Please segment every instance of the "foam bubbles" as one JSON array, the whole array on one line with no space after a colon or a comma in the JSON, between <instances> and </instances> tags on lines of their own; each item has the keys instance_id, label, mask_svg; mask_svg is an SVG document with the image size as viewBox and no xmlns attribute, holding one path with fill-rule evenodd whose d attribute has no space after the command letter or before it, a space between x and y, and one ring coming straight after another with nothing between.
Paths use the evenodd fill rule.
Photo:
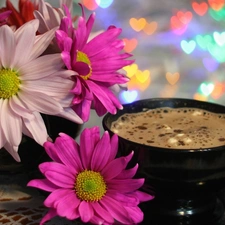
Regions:
<instances>
[{"instance_id":1,"label":"foam bubbles","mask_svg":"<svg viewBox=\"0 0 225 225\"><path fill-rule=\"evenodd\" d=\"M225 114L215 114L211 112L194 108L160 108L153 110L143 110L143 112L131 114L125 114L112 124L111 130L122 137L142 144L155 146L159 147L181 149L189 149L208 148L218 146L225 145L225 139L223 135L225 132Z\"/></svg>"}]
</instances>

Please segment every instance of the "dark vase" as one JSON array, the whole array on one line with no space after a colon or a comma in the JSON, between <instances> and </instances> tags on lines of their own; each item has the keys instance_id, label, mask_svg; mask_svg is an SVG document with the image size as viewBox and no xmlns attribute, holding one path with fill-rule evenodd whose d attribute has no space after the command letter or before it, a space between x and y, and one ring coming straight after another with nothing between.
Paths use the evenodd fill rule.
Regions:
<instances>
[{"instance_id":1,"label":"dark vase","mask_svg":"<svg viewBox=\"0 0 225 225\"><path fill-rule=\"evenodd\" d=\"M26 136L23 136L21 143L18 150L21 160L21 162L16 162L10 154L4 149L0 149L0 174L12 174L24 172L34 177L38 169L38 165L45 161L50 161L49 157L46 153L44 147L35 142L33 139ZM60 117L46 115L42 115L46 125L49 135L52 139L54 141L60 132L66 133L67 134L74 138L78 135L82 125L75 123Z\"/></svg>"}]
</instances>

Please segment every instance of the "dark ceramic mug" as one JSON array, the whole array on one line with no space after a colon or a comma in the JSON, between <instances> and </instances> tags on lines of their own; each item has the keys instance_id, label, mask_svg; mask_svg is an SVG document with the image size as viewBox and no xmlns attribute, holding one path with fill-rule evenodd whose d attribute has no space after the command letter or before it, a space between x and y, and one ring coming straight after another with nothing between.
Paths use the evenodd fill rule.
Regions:
<instances>
[{"instance_id":1,"label":"dark ceramic mug","mask_svg":"<svg viewBox=\"0 0 225 225\"><path fill-rule=\"evenodd\" d=\"M218 195L225 187L225 146L209 148L178 150L144 145L119 137L119 155L127 155L130 151L134 150L134 156L128 167L133 167L137 162L139 166L137 177L145 177L145 183L143 190L148 191L149 189L155 193L155 199L145 204L140 205L145 215L143 224L170 225L210 225L219 224L224 213L224 206ZM103 119L103 128L113 134L110 128L113 121L115 121L122 115L126 113L135 113L143 111L143 109L154 109L163 107L178 108L184 108L184 107L201 109L217 113L225 113L225 106L191 99L167 98L155 98L153 99L146 99L123 105L123 110L118 111L116 115L107 114Z\"/></svg>"}]
</instances>

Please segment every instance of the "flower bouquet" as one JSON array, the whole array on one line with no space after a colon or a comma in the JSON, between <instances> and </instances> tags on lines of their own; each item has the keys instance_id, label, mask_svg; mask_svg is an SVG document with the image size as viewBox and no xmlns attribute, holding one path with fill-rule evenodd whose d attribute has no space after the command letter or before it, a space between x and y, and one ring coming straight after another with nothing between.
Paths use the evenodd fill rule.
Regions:
<instances>
[{"instance_id":1,"label":"flower bouquet","mask_svg":"<svg viewBox=\"0 0 225 225\"><path fill-rule=\"evenodd\" d=\"M74 138L64 133L60 126L55 130L59 131L59 137L51 136L48 127L48 116L71 121L70 130L77 124L82 124L88 121L91 110L95 111L99 117L108 112L114 114L123 107L116 96L115 91L125 87L129 79L120 71L123 67L132 64L131 55L123 52L124 42L118 38L122 30L112 25L106 30L93 35L92 30L95 19L94 12L87 19L82 5L77 5L81 10L81 16L73 16L72 0L61 0L58 9L43 0L20 0L17 9L10 1L6 0L6 5L1 9L0 20L0 128L0 151L7 151L16 161L20 162L20 154L18 150L24 138L28 137L45 150L50 160L40 164L39 168L44 178L31 180L28 185L50 193L44 202L49 211L40 223L43 224L57 215L72 220L80 218L83 223L104 224L137 224L143 220L143 214L138 206L140 202L150 200L152 196L137 190L144 184L144 179L133 179L138 166L131 169L126 169L127 164L132 157L133 153L125 157L117 158L118 144L118 139L116 135L112 137L106 132L100 137L99 127L87 128L80 134L80 144L76 143Z\"/></svg>"}]
</instances>

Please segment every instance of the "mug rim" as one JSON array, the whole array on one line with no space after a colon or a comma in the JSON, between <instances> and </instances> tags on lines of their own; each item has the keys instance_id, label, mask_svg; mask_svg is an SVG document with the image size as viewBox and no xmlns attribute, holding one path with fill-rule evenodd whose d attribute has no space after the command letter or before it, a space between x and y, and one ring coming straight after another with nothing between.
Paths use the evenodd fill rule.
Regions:
<instances>
[{"instance_id":1,"label":"mug rim","mask_svg":"<svg viewBox=\"0 0 225 225\"><path fill-rule=\"evenodd\" d=\"M147 99L143 99L135 101L131 103L127 103L122 105L123 109L117 111L117 113L113 115L113 114L108 113L103 117L102 122L103 129L108 131L111 135L116 134L123 142L127 142L130 145L135 145L135 147L142 148L151 148L151 151L164 152L175 154L193 153L196 152L209 152L213 151L214 152L224 150L225 152L225 144L223 145L213 147L199 148L184 149L180 148L173 148L159 147L151 145L147 145L136 142L129 140L126 139L113 132L110 128L107 123L109 118L117 117L117 118L122 115L123 115L124 109L127 114L126 109L130 107L135 107L132 105L140 104L148 102L156 103L157 102L172 102L170 101L185 102L199 104L203 104L206 106L216 107L222 109L223 109L225 115L225 106L221 104L205 101L197 100L189 98L145 98ZM206 110L215 113L221 114L223 112L217 112L199 107L192 107L195 108ZM183 108L181 107L170 107L173 108ZM141 112L139 109L137 112ZM155 108L159 108L161 107L157 107ZM182 106L185 107L187 106Z\"/></svg>"}]
</instances>

